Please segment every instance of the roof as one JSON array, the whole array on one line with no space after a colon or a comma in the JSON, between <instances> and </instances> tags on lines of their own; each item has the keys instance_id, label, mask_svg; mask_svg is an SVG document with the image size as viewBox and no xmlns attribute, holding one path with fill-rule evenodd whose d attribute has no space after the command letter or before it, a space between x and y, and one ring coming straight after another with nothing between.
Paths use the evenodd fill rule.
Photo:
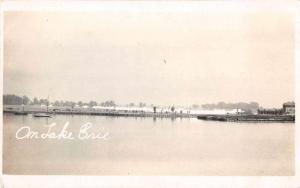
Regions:
<instances>
[{"instance_id":1,"label":"roof","mask_svg":"<svg viewBox=\"0 0 300 188\"><path fill-rule=\"evenodd\" d=\"M286 102L282 105L285 106L295 106L295 105L294 101L290 101L292 102Z\"/></svg>"}]
</instances>

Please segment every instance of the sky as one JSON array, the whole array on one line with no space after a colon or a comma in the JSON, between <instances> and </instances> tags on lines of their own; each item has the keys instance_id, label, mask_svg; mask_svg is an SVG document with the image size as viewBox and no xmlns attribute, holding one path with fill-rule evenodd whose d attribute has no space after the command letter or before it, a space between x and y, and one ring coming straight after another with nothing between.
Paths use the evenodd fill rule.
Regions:
<instances>
[{"instance_id":1,"label":"sky","mask_svg":"<svg viewBox=\"0 0 300 188\"><path fill-rule=\"evenodd\" d=\"M248 102L255 101L265 107L280 107L283 102L294 100L294 37L293 16L288 7L279 5L272 7L255 5L249 8L239 5L233 7L221 6L212 6L202 3L195 3L191 6L182 6L175 3L160 4L156 2L159 6L153 6L148 10L143 5L135 7L129 3L119 7L108 6L95 11L8 11L4 13L4 94L26 95L30 97L47 98L48 95L51 101L56 100L88 101L93 100L100 102L107 100L113 100L119 104L146 102L148 104L173 105L186 105L225 102Z\"/></svg>"}]
</instances>

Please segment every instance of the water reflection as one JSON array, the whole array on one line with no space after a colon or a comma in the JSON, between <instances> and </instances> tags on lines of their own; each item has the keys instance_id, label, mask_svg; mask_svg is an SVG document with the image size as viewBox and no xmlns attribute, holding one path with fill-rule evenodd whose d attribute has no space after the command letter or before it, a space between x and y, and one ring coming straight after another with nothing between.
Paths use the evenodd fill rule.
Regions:
<instances>
[{"instance_id":1,"label":"water reflection","mask_svg":"<svg viewBox=\"0 0 300 188\"><path fill-rule=\"evenodd\" d=\"M178 118L144 118L73 115L55 115L51 118L35 118L30 115L21 117L9 114L3 114L4 127L3 166L5 173L24 174L84 174L107 175L226 175L288 175L294 172L294 124L288 123L243 123L211 122L194 119ZM69 141L62 140L58 141L48 140L15 140L16 130L23 126L28 126L33 130L41 132L45 131L45 126L56 122L57 126L53 130L59 132L66 122L69 122L69 131L76 135L83 124L89 122L94 125L91 131L96 132L105 128L110 134L110 141L84 141L76 139Z\"/></svg>"}]
</instances>

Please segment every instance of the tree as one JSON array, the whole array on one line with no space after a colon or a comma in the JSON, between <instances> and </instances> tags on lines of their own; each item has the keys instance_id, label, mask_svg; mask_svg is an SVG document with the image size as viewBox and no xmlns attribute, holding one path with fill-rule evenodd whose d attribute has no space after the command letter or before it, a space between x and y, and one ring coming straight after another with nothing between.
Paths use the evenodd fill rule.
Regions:
<instances>
[{"instance_id":1,"label":"tree","mask_svg":"<svg viewBox=\"0 0 300 188\"><path fill-rule=\"evenodd\" d=\"M59 101L59 106L64 106L64 101L62 100Z\"/></svg>"},{"instance_id":2,"label":"tree","mask_svg":"<svg viewBox=\"0 0 300 188\"><path fill-rule=\"evenodd\" d=\"M219 102L216 106L217 108L222 109L227 109L228 108L226 103L222 101L223 102Z\"/></svg>"},{"instance_id":3,"label":"tree","mask_svg":"<svg viewBox=\"0 0 300 188\"><path fill-rule=\"evenodd\" d=\"M60 106L60 102L57 100L52 104L55 106Z\"/></svg>"},{"instance_id":4,"label":"tree","mask_svg":"<svg viewBox=\"0 0 300 188\"><path fill-rule=\"evenodd\" d=\"M30 103L30 99L25 95L23 97L23 104L26 105Z\"/></svg>"},{"instance_id":5,"label":"tree","mask_svg":"<svg viewBox=\"0 0 300 188\"><path fill-rule=\"evenodd\" d=\"M72 107L74 107L76 103L72 101L65 101L63 104L63 106Z\"/></svg>"},{"instance_id":6,"label":"tree","mask_svg":"<svg viewBox=\"0 0 300 188\"><path fill-rule=\"evenodd\" d=\"M34 106L35 105L39 104L39 102L38 98L34 97L33 102Z\"/></svg>"},{"instance_id":7,"label":"tree","mask_svg":"<svg viewBox=\"0 0 300 188\"><path fill-rule=\"evenodd\" d=\"M81 101L80 101L76 103L80 106L83 106L83 102Z\"/></svg>"},{"instance_id":8,"label":"tree","mask_svg":"<svg viewBox=\"0 0 300 188\"><path fill-rule=\"evenodd\" d=\"M146 105L146 103L140 102L139 105L139 107L145 107Z\"/></svg>"},{"instance_id":9,"label":"tree","mask_svg":"<svg viewBox=\"0 0 300 188\"><path fill-rule=\"evenodd\" d=\"M3 95L3 104L10 105L20 105L24 102L23 101L22 97L21 97L14 95Z\"/></svg>"},{"instance_id":10,"label":"tree","mask_svg":"<svg viewBox=\"0 0 300 188\"><path fill-rule=\"evenodd\" d=\"M90 101L88 106L90 107L97 106L97 102L93 101Z\"/></svg>"},{"instance_id":11,"label":"tree","mask_svg":"<svg viewBox=\"0 0 300 188\"><path fill-rule=\"evenodd\" d=\"M71 102L70 104L72 108L74 108L76 104L76 102L71 101Z\"/></svg>"},{"instance_id":12,"label":"tree","mask_svg":"<svg viewBox=\"0 0 300 188\"><path fill-rule=\"evenodd\" d=\"M115 102L112 100L108 101L107 101L100 103L100 106L116 106Z\"/></svg>"},{"instance_id":13,"label":"tree","mask_svg":"<svg viewBox=\"0 0 300 188\"><path fill-rule=\"evenodd\" d=\"M40 99L39 102L39 104L44 105L48 105L49 103L48 99Z\"/></svg>"}]
</instances>

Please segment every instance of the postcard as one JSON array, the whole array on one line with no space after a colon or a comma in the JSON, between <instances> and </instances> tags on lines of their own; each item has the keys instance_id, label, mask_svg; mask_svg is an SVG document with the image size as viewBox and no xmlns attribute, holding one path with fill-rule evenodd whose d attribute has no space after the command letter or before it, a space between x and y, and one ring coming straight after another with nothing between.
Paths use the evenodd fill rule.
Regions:
<instances>
[{"instance_id":1,"label":"postcard","mask_svg":"<svg viewBox=\"0 0 300 188\"><path fill-rule=\"evenodd\" d=\"M3 27L3 92L2 111L3 125L2 170L4 175L144 176L295 176L295 131L295 30L294 13L288 3L270 4L242 2L100 2L92 9L71 8L43 9L4 9L2 13Z\"/></svg>"}]
</instances>

